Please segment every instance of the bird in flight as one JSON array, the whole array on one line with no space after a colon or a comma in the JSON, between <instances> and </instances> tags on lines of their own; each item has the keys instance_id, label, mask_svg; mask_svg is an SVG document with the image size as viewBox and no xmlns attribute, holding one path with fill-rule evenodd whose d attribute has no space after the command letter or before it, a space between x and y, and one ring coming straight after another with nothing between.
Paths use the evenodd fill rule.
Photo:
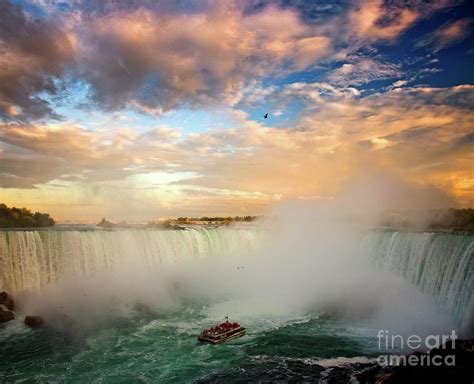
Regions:
<instances>
[{"instance_id":1,"label":"bird in flight","mask_svg":"<svg viewBox=\"0 0 474 384\"><path fill-rule=\"evenodd\" d=\"M263 117L266 119L267 117L268 119L268 113L266 113Z\"/></svg>"}]
</instances>

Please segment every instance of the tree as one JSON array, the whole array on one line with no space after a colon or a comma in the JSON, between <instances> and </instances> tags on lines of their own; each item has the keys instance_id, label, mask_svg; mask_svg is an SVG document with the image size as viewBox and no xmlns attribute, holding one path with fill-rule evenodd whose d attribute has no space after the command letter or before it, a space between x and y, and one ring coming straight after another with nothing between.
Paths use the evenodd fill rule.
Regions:
<instances>
[{"instance_id":1,"label":"tree","mask_svg":"<svg viewBox=\"0 0 474 384\"><path fill-rule=\"evenodd\" d=\"M109 228L115 227L113 223L108 221L104 216L101 221L97 224L98 227Z\"/></svg>"},{"instance_id":2,"label":"tree","mask_svg":"<svg viewBox=\"0 0 474 384\"><path fill-rule=\"evenodd\" d=\"M10 208L6 205L0 202L0 228L23 228L46 227L55 226L55 221L47 213L43 213L37 212L33 214L31 211L26 208L18 208L14 207Z\"/></svg>"}]
</instances>

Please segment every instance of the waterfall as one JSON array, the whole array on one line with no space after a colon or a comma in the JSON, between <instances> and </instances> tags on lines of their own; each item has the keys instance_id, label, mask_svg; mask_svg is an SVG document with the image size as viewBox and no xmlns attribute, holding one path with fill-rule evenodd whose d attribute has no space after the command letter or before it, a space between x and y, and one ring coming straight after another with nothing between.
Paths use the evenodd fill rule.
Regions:
<instances>
[{"instance_id":1,"label":"waterfall","mask_svg":"<svg viewBox=\"0 0 474 384\"><path fill-rule=\"evenodd\" d=\"M234 252L245 252L255 246L262 230L256 229L218 228L214 229L200 228L184 230L57 230L27 231L0 231L0 288L14 293L25 290L38 290L65 276L88 276L102 270L113 270L122 263L131 259L142 264L144 268L208 257L226 257ZM474 274L474 236L426 233L411 233L374 231L364 237L363 248L375 266L401 275L418 286L420 290L432 296L460 322L465 322L473 310Z\"/></svg>"},{"instance_id":2,"label":"waterfall","mask_svg":"<svg viewBox=\"0 0 474 384\"><path fill-rule=\"evenodd\" d=\"M161 264L179 263L187 260L208 257L224 257L236 251L244 251L254 244L258 235L258 230L220 228L216 229L201 228L184 230L66 230L22 231L0 231L0 290L4 289L10 292L17 292L25 290L38 290L56 281L63 276L88 276L97 271L112 270L121 263L132 258L137 263L142 263L144 268Z\"/></svg>"},{"instance_id":3,"label":"waterfall","mask_svg":"<svg viewBox=\"0 0 474 384\"><path fill-rule=\"evenodd\" d=\"M459 321L463 323L468 322L474 308L474 236L430 233L386 232L379 231L369 234L364 241L364 248L376 266L389 270L406 278L418 286L420 290L432 296Z\"/></svg>"}]
</instances>

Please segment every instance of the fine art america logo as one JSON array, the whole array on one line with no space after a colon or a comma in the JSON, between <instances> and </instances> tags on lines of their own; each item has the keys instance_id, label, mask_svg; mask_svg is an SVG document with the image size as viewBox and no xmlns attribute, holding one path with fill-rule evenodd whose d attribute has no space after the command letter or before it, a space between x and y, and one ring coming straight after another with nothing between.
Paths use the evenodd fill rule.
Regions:
<instances>
[{"instance_id":1,"label":"fine art america logo","mask_svg":"<svg viewBox=\"0 0 474 384\"><path fill-rule=\"evenodd\" d=\"M406 337L396 334L391 334L386 330L379 330L377 335L378 341L378 348L385 351L407 349L414 351L425 350L430 350L434 348L438 348L438 350L454 350L455 346L455 341L458 337L453 329L450 335L429 335L425 337L420 337L419 335L413 334ZM377 361L379 365L386 366L443 366L455 366L455 354L436 354L432 355L428 353L402 355L398 354L386 354L378 356Z\"/></svg>"}]
</instances>

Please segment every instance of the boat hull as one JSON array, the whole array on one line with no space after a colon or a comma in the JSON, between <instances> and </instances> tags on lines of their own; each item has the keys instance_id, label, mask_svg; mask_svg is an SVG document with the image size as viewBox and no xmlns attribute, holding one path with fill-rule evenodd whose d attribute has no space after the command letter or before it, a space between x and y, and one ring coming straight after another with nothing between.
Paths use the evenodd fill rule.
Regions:
<instances>
[{"instance_id":1,"label":"boat hull","mask_svg":"<svg viewBox=\"0 0 474 384\"><path fill-rule=\"evenodd\" d=\"M240 329L234 332L230 333L212 336L206 336L202 335L198 336L198 341L205 342L212 344L218 344L234 339L239 338L245 335L246 333L246 329L244 328L240 328Z\"/></svg>"}]
</instances>

